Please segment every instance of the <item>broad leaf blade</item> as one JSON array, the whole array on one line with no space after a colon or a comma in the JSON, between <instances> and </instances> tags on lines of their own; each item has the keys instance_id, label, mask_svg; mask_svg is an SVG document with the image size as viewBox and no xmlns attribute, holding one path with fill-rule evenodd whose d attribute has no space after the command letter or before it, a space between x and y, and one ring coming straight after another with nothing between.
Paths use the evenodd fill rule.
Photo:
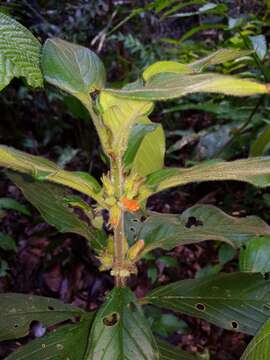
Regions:
<instances>
[{"instance_id":1,"label":"broad leaf blade","mask_svg":"<svg viewBox=\"0 0 270 360\"><path fill-rule=\"evenodd\" d=\"M6 146L0 145L0 167L4 167L16 171L27 174L41 181L45 180L70 187L91 197L96 198L96 194L101 188L98 182L87 173L85 177L79 172L71 172L63 170L54 163L42 157L30 155L21 151Z\"/></svg>"},{"instance_id":2,"label":"broad leaf blade","mask_svg":"<svg viewBox=\"0 0 270 360\"><path fill-rule=\"evenodd\" d=\"M234 330L254 335L269 317L270 311L270 295L269 291L270 281L265 279L260 274L235 273L230 274L220 274L201 279L190 279L177 282L155 289L148 294L145 300L157 306L170 309L179 312L204 319L216 325L230 330Z\"/></svg>"},{"instance_id":3,"label":"broad leaf blade","mask_svg":"<svg viewBox=\"0 0 270 360\"><path fill-rule=\"evenodd\" d=\"M68 206L66 199L68 195L67 191L60 186L46 182L40 182L17 173L9 172L8 174L10 179L21 189L26 199L36 207L44 219L51 225L56 227L61 233L65 233L69 232L78 234L89 240L94 247L98 249L102 249L105 236L102 231L96 230L85 222L70 208Z\"/></svg>"},{"instance_id":4,"label":"broad leaf blade","mask_svg":"<svg viewBox=\"0 0 270 360\"><path fill-rule=\"evenodd\" d=\"M158 171L149 175L147 181L148 186L153 189L153 192L158 192L169 188L194 182L226 180L234 180L247 182L259 187L266 187L270 185L270 157L261 157L257 158L253 158L237 160L229 162L219 161L210 161L185 169L169 168Z\"/></svg>"},{"instance_id":5,"label":"broad leaf blade","mask_svg":"<svg viewBox=\"0 0 270 360\"><path fill-rule=\"evenodd\" d=\"M0 14L0 91L15 77L24 77L27 81L28 85L34 87L43 87L43 78L40 67L40 56L41 46L38 40L23 26L15 20L2 12Z\"/></svg>"},{"instance_id":6,"label":"broad leaf blade","mask_svg":"<svg viewBox=\"0 0 270 360\"><path fill-rule=\"evenodd\" d=\"M94 90L103 88L105 84L105 77L106 77L104 65L96 54L87 48L57 38L47 39L44 45L42 53L42 67L46 81L71 94L78 98L84 97Z\"/></svg>"},{"instance_id":7,"label":"broad leaf blade","mask_svg":"<svg viewBox=\"0 0 270 360\"><path fill-rule=\"evenodd\" d=\"M88 315L88 319L73 325L68 325L58 328L42 338L37 339L21 347L9 356L8 356L6 360L31 360L35 359L44 360L64 360L68 359L73 360L86 360L85 354L88 344L88 338L92 322L92 318Z\"/></svg>"},{"instance_id":8,"label":"broad leaf blade","mask_svg":"<svg viewBox=\"0 0 270 360\"><path fill-rule=\"evenodd\" d=\"M107 360L116 359L127 360L134 359L157 360L159 357L155 341L142 311L132 293L128 288L115 288L110 294L105 304L100 308L94 321L91 333L90 340L91 345L89 350L87 359L92 360Z\"/></svg>"},{"instance_id":9,"label":"broad leaf blade","mask_svg":"<svg viewBox=\"0 0 270 360\"><path fill-rule=\"evenodd\" d=\"M152 101L173 99L194 93L217 93L236 96L249 96L259 94L265 94L269 93L269 86L247 79L243 79L231 76L210 73L195 75L186 75L170 73L163 73L152 76L143 88L127 90L125 89L116 90L112 89L106 89L105 91L116 96L137 100Z\"/></svg>"},{"instance_id":10,"label":"broad leaf blade","mask_svg":"<svg viewBox=\"0 0 270 360\"><path fill-rule=\"evenodd\" d=\"M39 321L48 326L60 323L66 320L82 316L85 311L70 305L64 304L57 300L49 298L38 296L20 294L10 293L0 294L0 308L4 310L1 314L0 321L0 341L18 338L26 336L29 332L30 328L30 324L34 321Z\"/></svg>"},{"instance_id":11,"label":"broad leaf blade","mask_svg":"<svg viewBox=\"0 0 270 360\"><path fill-rule=\"evenodd\" d=\"M195 354L189 353L167 343L163 341L157 339L157 343L160 354L160 360L194 360L199 359Z\"/></svg>"},{"instance_id":12,"label":"broad leaf blade","mask_svg":"<svg viewBox=\"0 0 270 360\"><path fill-rule=\"evenodd\" d=\"M253 238L247 243L243 249L241 249L239 260L239 265L240 271L247 272L255 272L264 274L270 271L270 236L265 236L261 237L257 237Z\"/></svg>"},{"instance_id":13,"label":"broad leaf blade","mask_svg":"<svg viewBox=\"0 0 270 360\"><path fill-rule=\"evenodd\" d=\"M269 359L270 349L270 320L268 320L263 326L258 333L252 340L245 351L240 360L267 360Z\"/></svg>"},{"instance_id":14,"label":"broad leaf blade","mask_svg":"<svg viewBox=\"0 0 270 360\"><path fill-rule=\"evenodd\" d=\"M140 219L142 214L135 215L131 214L126 214L126 232L131 243L136 239L143 239L145 246L140 256L144 255L148 252L156 248L161 248L170 250L176 246L200 242L207 240L217 240L227 242L235 247L239 247L255 235L265 235L270 234L270 227L262 220L258 217L254 216L250 216L245 218L238 218L230 216L216 207L209 205L195 205L180 215L168 214L161 214L150 212L143 214L146 219L142 222Z\"/></svg>"}]
</instances>

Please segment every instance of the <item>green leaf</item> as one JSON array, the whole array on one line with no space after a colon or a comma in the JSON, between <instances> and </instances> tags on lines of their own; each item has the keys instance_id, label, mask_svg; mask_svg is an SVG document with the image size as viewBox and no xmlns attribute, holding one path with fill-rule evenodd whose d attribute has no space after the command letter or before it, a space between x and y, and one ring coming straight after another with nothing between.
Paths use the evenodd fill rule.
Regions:
<instances>
[{"instance_id":1,"label":"green leaf","mask_svg":"<svg viewBox=\"0 0 270 360\"><path fill-rule=\"evenodd\" d=\"M44 360L86 360L85 354L88 344L88 339L90 330L92 323L92 317L88 315L88 319L72 325L66 325L52 331L44 337L35 340L21 347L5 359L8 360L31 360L35 359Z\"/></svg>"},{"instance_id":2,"label":"green leaf","mask_svg":"<svg viewBox=\"0 0 270 360\"><path fill-rule=\"evenodd\" d=\"M253 158L237 160L229 162L215 160L202 163L193 167L184 169L170 168L160 170L149 175L146 184L153 189L153 193L161 191L169 188L194 182L226 180L234 180L247 182L259 187L266 187L270 185L270 157L260 157L256 158Z\"/></svg>"},{"instance_id":3,"label":"green leaf","mask_svg":"<svg viewBox=\"0 0 270 360\"><path fill-rule=\"evenodd\" d=\"M259 274L235 273L229 274L220 274L201 279L191 279L180 281L164 286L155 289L148 294L144 301L149 302L159 307L166 308L192 316L198 317L206 320L216 325L229 330L234 330L254 335L263 324L269 317L270 311L270 295L269 291L270 281L265 279Z\"/></svg>"},{"instance_id":4,"label":"green leaf","mask_svg":"<svg viewBox=\"0 0 270 360\"><path fill-rule=\"evenodd\" d=\"M152 101L173 99L194 93L217 93L236 96L249 96L259 94L265 94L269 93L269 86L252 80L239 78L231 76L209 73L194 75L186 75L171 73L161 73L150 78L143 88L140 88L128 90L122 89L118 90L112 89L103 90L107 93L120 97L137 100Z\"/></svg>"},{"instance_id":5,"label":"green leaf","mask_svg":"<svg viewBox=\"0 0 270 360\"><path fill-rule=\"evenodd\" d=\"M27 207L21 204L17 201L15 199L9 198L5 197L7 198L0 198L0 209L16 210L17 211L22 214L27 216L31 216L31 214Z\"/></svg>"},{"instance_id":6,"label":"green leaf","mask_svg":"<svg viewBox=\"0 0 270 360\"><path fill-rule=\"evenodd\" d=\"M90 347L87 359L96 360L104 360L119 359L123 360L140 359L149 360L153 359L157 360L159 358L156 344L144 315L133 294L128 288L116 288L113 289L104 305L100 309L97 314L94 321L90 337Z\"/></svg>"},{"instance_id":7,"label":"green leaf","mask_svg":"<svg viewBox=\"0 0 270 360\"><path fill-rule=\"evenodd\" d=\"M139 257L143 256L148 252L156 248L161 248L169 250L178 245L184 245L209 240L217 240L226 242L236 247L240 246L255 235L266 235L270 234L270 226L266 224L263 220L255 216L251 216L244 218L237 218L228 215L218 208L211 205L195 205L180 215L166 214L160 214L152 212L147 212L144 216L143 222L141 219L141 214L126 214L126 232L131 244L136 239L143 239L145 244L143 251Z\"/></svg>"},{"instance_id":8,"label":"green leaf","mask_svg":"<svg viewBox=\"0 0 270 360\"><path fill-rule=\"evenodd\" d=\"M246 244L244 248L241 249L239 260L239 265L240 271L247 272L256 272L264 274L270 271L270 236L265 236L261 237L257 237L253 238Z\"/></svg>"},{"instance_id":9,"label":"green leaf","mask_svg":"<svg viewBox=\"0 0 270 360\"><path fill-rule=\"evenodd\" d=\"M144 80L147 81L152 77L157 74L164 73L172 73L189 74L194 72L192 68L188 64L184 64L174 61L159 61L155 63L146 68L142 75Z\"/></svg>"},{"instance_id":10,"label":"green leaf","mask_svg":"<svg viewBox=\"0 0 270 360\"><path fill-rule=\"evenodd\" d=\"M270 146L270 125L263 130L263 131L256 139L252 144L250 150L250 156L254 157L257 156L261 156L265 154L269 148Z\"/></svg>"},{"instance_id":11,"label":"green leaf","mask_svg":"<svg viewBox=\"0 0 270 360\"><path fill-rule=\"evenodd\" d=\"M40 182L33 179L17 173L9 172L8 175L11 180L21 189L26 199L34 205L38 210L43 218L51 225L57 228L61 233L65 233L69 232L78 234L90 241L92 246L97 249L102 249L105 241L105 234L101 231L95 229L82 220L80 218L68 205L66 199L68 195L67 191L63 188L57 185L46 182Z\"/></svg>"},{"instance_id":12,"label":"green leaf","mask_svg":"<svg viewBox=\"0 0 270 360\"><path fill-rule=\"evenodd\" d=\"M139 148L135 156L132 166L132 170L136 173L142 176L146 176L152 172L159 170L164 166L165 148L165 134L162 126L158 125L154 131L149 133L145 135ZM152 125L153 123L147 118L143 119L145 120L141 120L141 123Z\"/></svg>"},{"instance_id":13,"label":"green leaf","mask_svg":"<svg viewBox=\"0 0 270 360\"><path fill-rule=\"evenodd\" d=\"M249 55L253 52L249 50L245 50L234 48L223 48L225 49L220 49L213 53L209 55L190 64L189 65L195 72L199 72L210 66L221 64L230 61Z\"/></svg>"},{"instance_id":14,"label":"green leaf","mask_svg":"<svg viewBox=\"0 0 270 360\"><path fill-rule=\"evenodd\" d=\"M132 130L129 137L127 149L124 155L124 161L126 169L130 168L133 162L139 148L142 142L146 135L147 134L152 132L159 126L156 124L137 124L133 125Z\"/></svg>"},{"instance_id":15,"label":"green leaf","mask_svg":"<svg viewBox=\"0 0 270 360\"><path fill-rule=\"evenodd\" d=\"M7 251L16 251L17 249L16 241L10 236L5 234L1 232L0 233L0 249Z\"/></svg>"},{"instance_id":16,"label":"green leaf","mask_svg":"<svg viewBox=\"0 0 270 360\"><path fill-rule=\"evenodd\" d=\"M160 340L157 340L157 343L160 354L160 356L159 360L194 360L199 359L195 354L189 353L169 344L164 341Z\"/></svg>"},{"instance_id":17,"label":"green leaf","mask_svg":"<svg viewBox=\"0 0 270 360\"><path fill-rule=\"evenodd\" d=\"M57 300L49 298L38 296L20 294L10 293L6 293L4 294L0 294L0 308L5 310L1 312L0 323L0 341L18 338L26 336L29 332L30 328L30 324L34 321L39 321L46 326L49 326L57 324L69 319L82 316L85 311L70 305L64 304Z\"/></svg>"},{"instance_id":18,"label":"green leaf","mask_svg":"<svg viewBox=\"0 0 270 360\"><path fill-rule=\"evenodd\" d=\"M43 86L43 78L40 67L40 56L41 46L38 40L33 36L31 32L15 20L2 12L0 14L0 91L9 84L14 77L24 77L29 85L34 88Z\"/></svg>"},{"instance_id":19,"label":"green leaf","mask_svg":"<svg viewBox=\"0 0 270 360\"><path fill-rule=\"evenodd\" d=\"M258 333L252 340L245 351L240 360L267 360L269 359L270 349L270 320L268 320L262 327Z\"/></svg>"},{"instance_id":20,"label":"green leaf","mask_svg":"<svg viewBox=\"0 0 270 360\"><path fill-rule=\"evenodd\" d=\"M87 48L57 38L47 39L43 47L42 54L42 67L45 79L50 83L80 99L83 98L93 91L104 87L106 79L106 75L104 65L96 54Z\"/></svg>"},{"instance_id":21,"label":"green leaf","mask_svg":"<svg viewBox=\"0 0 270 360\"><path fill-rule=\"evenodd\" d=\"M6 146L0 145L0 167L4 167L16 171L27 174L41 181L45 180L64 185L76 190L96 199L96 193L102 188L93 177L88 174L83 176L81 172L71 172L63 170L54 163L42 157L30 155L21 151Z\"/></svg>"}]
</instances>

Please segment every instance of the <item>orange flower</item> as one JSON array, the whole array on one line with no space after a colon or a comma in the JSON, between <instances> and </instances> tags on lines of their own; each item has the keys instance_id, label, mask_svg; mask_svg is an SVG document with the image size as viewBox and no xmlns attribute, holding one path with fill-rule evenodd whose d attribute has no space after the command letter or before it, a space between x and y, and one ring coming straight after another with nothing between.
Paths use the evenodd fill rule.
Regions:
<instances>
[{"instance_id":1,"label":"orange flower","mask_svg":"<svg viewBox=\"0 0 270 360\"><path fill-rule=\"evenodd\" d=\"M140 207L139 203L135 200L133 199L131 200L125 197L124 196L121 200L122 205L128 210L131 212L135 212L139 210L140 208Z\"/></svg>"}]
</instances>

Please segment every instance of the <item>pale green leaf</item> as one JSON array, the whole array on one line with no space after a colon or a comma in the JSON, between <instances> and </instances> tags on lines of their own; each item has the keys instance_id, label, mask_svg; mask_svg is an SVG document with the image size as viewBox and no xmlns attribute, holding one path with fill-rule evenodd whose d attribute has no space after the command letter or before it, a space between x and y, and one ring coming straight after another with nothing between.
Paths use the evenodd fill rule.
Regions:
<instances>
[{"instance_id":1,"label":"pale green leaf","mask_svg":"<svg viewBox=\"0 0 270 360\"><path fill-rule=\"evenodd\" d=\"M106 89L105 91L110 94L120 97L137 100L152 101L173 99L194 93L217 93L236 96L249 96L259 94L265 94L269 93L269 86L252 80L238 78L233 76L210 73L195 75L186 75L170 73L161 73L150 78L143 88L132 89L130 90L122 89L118 90L112 89Z\"/></svg>"},{"instance_id":2,"label":"pale green leaf","mask_svg":"<svg viewBox=\"0 0 270 360\"><path fill-rule=\"evenodd\" d=\"M150 212L143 214L143 221L141 220L142 214L126 214L126 230L130 243L133 243L134 239L144 239L145 246L140 256L144 255L148 252L156 248L161 248L169 250L178 245L182 245L200 242L207 240L217 240L229 243L235 247L239 247L256 235L266 235L270 234L270 226L257 216L251 216L244 218L238 218L230 216L219 209L211 205L196 205L179 215L171 214L161 214Z\"/></svg>"},{"instance_id":3,"label":"pale green leaf","mask_svg":"<svg viewBox=\"0 0 270 360\"><path fill-rule=\"evenodd\" d=\"M255 272L264 274L265 273L270 272L270 236L264 236L262 237L257 237L253 238L246 244L244 248L241 249L239 260L239 265L240 271L251 272Z\"/></svg>"},{"instance_id":4,"label":"pale green leaf","mask_svg":"<svg viewBox=\"0 0 270 360\"><path fill-rule=\"evenodd\" d=\"M21 77L25 78L29 86L34 87L43 87L43 78L40 67L40 56L41 46L38 40L33 36L31 32L15 20L2 12L0 14L0 91L15 77Z\"/></svg>"},{"instance_id":5,"label":"pale green leaf","mask_svg":"<svg viewBox=\"0 0 270 360\"><path fill-rule=\"evenodd\" d=\"M98 182L88 174L83 176L81 172L72 172L63 170L54 163L42 157L30 155L21 151L6 146L0 145L0 167L4 167L16 171L27 174L41 181L45 180L69 187L96 199L96 194L101 188Z\"/></svg>"},{"instance_id":6,"label":"pale green leaf","mask_svg":"<svg viewBox=\"0 0 270 360\"><path fill-rule=\"evenodd\" d=\"M107 300L97 313L92 328L90 339L90 346L87 358L89 360L110 360L114 359L129 360L138 359L151 360L155 360L159 359L157 347L153 336L141 308L137 303L133 293L127 288L114 288L110 294Z\"/></svg>"},{"instance_id":7,"label":"pale green leaf","mask_svg":"<svg viewBox=\"0 0 270 360\"><path fill-rule=\"evenodd\" d=\"M41 321L44 325L49 326L57 324L69 319L72 319L76 317L81 317L84 313L84 311L73 306L61 303L59 300L38 296L20 294L10 293L3 294L0 294L0 308L5 310L1 311L0 324L0 341L18 338L26 336L30 330L30 326L33 321Z\"/></svg>"},{"instance_id":8,"label":"pale green leaf","mask_svg":"<svg viewBox=\"0 0 270 360\"><path fill-rule=\"evenodd\" d=\"M216 325L226 329L238 331L254 335L270 316L270 294L269 292L270 280L266 280L261 274L235 273L229 274L219 274L201 279L191 279L180 281L164 286L152 290L143 301L152 303L152 304L162 308L167 308L174 311L204 319Z\"/></svg>"},{"instance_id":9,"label":"pale green leaf","mask_svg":"<svg viewBox=\"0 0 270 360\"><path fill-rule=\"evenodd\" d=\"M258 333L252 340L245 351L240 360L267 360L269 359L270 351L270 320L268 320L262 327Z\"/></svg>"},{"instance_id":10,"label":"pale green leaf","mask_svg":"<svg viewBox=\"0 0 270 360\"><path fill-rule=\"evenodd\" d=\"M43 47L42 54L42 67L45 79L50 83L80 99L82 96L84 97L94 90L103 88L105 84L105 79L106 77L104 65L96 54L87 48L57 38L47 39Z\"/></svg>"},{"instance_id":11,"label":"pale green leaf","mask_svg":"<svg viewBox=\"0 0 270 360\"><path fill-rule=\"evenodd\" d=\"M262 35L250 36L249 37L249 38L253 47L253 48L260 60L263 60L267 53L267 41L265 35L264 35L260 34Z\"/></svg>"},{"instance_id":12,"label":"pale green leaf","mask_svg":"<svg viewBox=\"0 0 270 360\"><path fill-rule=\"evenodd\" d=\"M184 64L174 61L159 61L155 63L146 68L142 75L144 80L147 81L152 77L157 74L162 73L172 73L189 74L194 72L194 70L188 65L190 64Z\"/></svg>"},{"instance_id":13,"label":"pale green leaf","mask_svg":"<svg viewBox=\"0 0 270 360\"><path fill-rule=\"evenodd\" d=\"M244 159L227 162L218 160L208 161L192 167L183 169L169 168L160 170L149 175L146 182L149 188L153 189L153 193L161 191L169 188L194 182L226 180L244 181L258 187L266 187L270 185L270 157L256 157L254 158Z\"/></svg>"}]
</instances>

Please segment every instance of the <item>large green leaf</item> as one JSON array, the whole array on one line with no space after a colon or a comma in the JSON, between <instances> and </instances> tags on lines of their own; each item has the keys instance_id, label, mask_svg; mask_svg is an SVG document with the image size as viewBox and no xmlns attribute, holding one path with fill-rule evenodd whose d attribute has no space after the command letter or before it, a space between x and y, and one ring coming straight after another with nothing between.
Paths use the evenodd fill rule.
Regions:
<instances>
[{"instance_id":1,"label":"large green leaf","mask_svg":"<svg viewBox=\"0 0 270 360\"><path fill-rule=\"evenodd\" d=\"M265 279L261 274L237 273L220 274L200 279L191 279L180 281L161 287L157 288L150 292L144 300L162 308L167 308L179 312L204 319L218 326L231 330L235 330L254 335L269 317L270 313L270 291L269 293L270 280Z\"/></svg>"},{"instance_id":2,"label":"large green leaf","mask_svg":"<svg viewBox=\"0 0 270 360\"><path fill-rule=\"evenodd\" d=\"M29 85L33 87L43 87L43 78L40 67L40 56L41 46L38 40L23 26L15 20L2 12L0 14L0 91L15 77L24 77Z\"/></svg>"},{"instance_id":3,"label":"large green leaf","mask_svg":"<svg viewBox=\"0 0 270 360\"><path fill-rule=\"evenodd\" d=\"M80 99L85 97L94 90L103 88L105 84L105 77L106 77L104 65L96 54L87 48L57 38L47 39L44 45L42 53L42 67L45 79L50 83Z\"/></svg>"},{"instance_id":4,"label":"large green leaf","mask_svg":"<svg viewBox=\"0 0 270 360\"><path fill-rule=\"evenodd\" d=\"M9 172L8 174L10 179L21 189L26 199L36 207L44 219L51 225L56 227L60 232L65 233L69 232L78 234L89 240L95 249L100 250L104 247L105 239L105 234L100 230L95 229L82 220L80 218L68 205L67 199L69 195L65 189L57 185L46 182L35 181L34 179L18 173Z\"/></svg>"},{"instance_id":5,"label":"large green leaf","mask_svg":"<svg viewBox=\"0 0 270 360\"><path fill-rule=\"evenodd\" d=\"M268 320L260 330L258 333L252 340L245 351L240 360L268 360L270 355L270 320Z\"/></svg>"},{"instance_id":6,"label":"large green leaf","mask_svg":"<svg viewBox=\"0 0 270 360\"><path fill-rule=\"evenodd\" d=\"M240 271L251 272L255 272L264 274L265 273L270 272L270 236L264 236L262 237L257 237L253 238L246 244L244 248L241 249L239 260L239 265Z\"/></svg>"},{"instance_id":7,"label":"large green leaf","mask_svg":"<svg viewBox=\"0 0 270 360\"><path fill-rule=\"evenodd\" d=\"M49 298L38 296L20 294L10 293L0 294L0 307L1 311L0 322L0 341L18 338L26 336L29 332L31 323L35 321L39 321L48 326L54 325L73 318L80 317L84 314L84 311L71 305L64 304L57 300Z\"/></svg>"},{"instance_id":8,"label":"large green leaf","mask_svg":"<svg viewBox=\"0 0 270 360\"><path fill-rule=\"evenodd\" d=\"M6 360L36 360L34 359L43 360L86 360L85 354L88 346L88 342L89 334L92 323L92 316L88 314L87 319L73 325L66 325L50 332L49 334L41 338L39 338L23 346L6 358Z\"/></svg>"},{"instance_id":9,"label":"large green leaf","mask_svg":"<svg viewBox=\"0 0 270 360\"><path fill-rule=\"evenodd\" d=\"M258 217L254 216L250 216L245 218L238 218L230 216L216 207L209 205L196 205L179 215L171 214L160 214L152 212L148 212L144 214L126 214L126 232L131 243L135 240L143 239L145 246L140 255L141 256L158 247L169 250L178 245L184 245L209 240L217 240L226 242L236 247L240 246L255 235L265 235L270 234L270 226Z\"/></svg>"},{"instance_id":10,"label":"large green leaf","mask_svg":"<svg viewBox=\"0 0 270 360\"><path fill-rule=\"evenodd\" d=\"M180 185L184 185L193 182L227 180L235 180L247 182L259 187L266 187L270 185L270 157L257 158L253 158L237 160L229 162L219 161L210 161L199 164L190 168L166 168L150 174L146 182L149 187L153 189L153 192L157 192Z\"/></svg>"},{"instance_id":11,"label":"large green leaf","mask_svg":"<svg viewBox=\"0 0 270 360\"><path fill-rule=\"evenodd\" d=\"M63 170L54 163L42 157L30 155L21 151L6 146L0 145L0 166L33 176L35 179L43 181L44 180L67 186L73 189L83 193L95 199L97 198L97 192L102 188L93 177L86 173L76 172L71 172Z\"/></svg>"},{"instance_id":12,"label":"large green leaf","mask_svg":"<svg viewBox=\"0 0 270 360\"><path fill-rule=\"evenodd\" d=\"M141 359L148 360L155 360L159 358L156 344L144 315L133 294L128 288L115 288L110 294L105 304L101 307L96 316L93 325L90 338L90 347L87 359L92 360L110 360L114 359L121 360Z\"/></svg>"},{"instance_id":13,"label":"large green leaf","mask_svg":"<svg viewBox=\"0 0 270 360\"><path fill-rule=\"evenodd\" d=\"M184 75L175 73L161 73L150 78L143 88L140 87L136 89L122 89L118 90L112 89L107 89L103 91L116 96L137 100L152 101L174 99L186 95L194 93L217 93L236 96L249 96L259 94L265 94L269 93L269 86L247 79L243 79L231 76L212 73Z\"/></svg>"},{"instance_id":14,"label":"large green leaf","mask_svg":"<svg viewBox=\"0 0 270 360\"><path fill-rule=\"evenodd\" d=\"M200 358L196 356L197 355L181 350L181 349L174 346L172 346L165 342L158 339L157 343L160 354L160 360L195 360Z\"/></svg>"}]
</instances>

